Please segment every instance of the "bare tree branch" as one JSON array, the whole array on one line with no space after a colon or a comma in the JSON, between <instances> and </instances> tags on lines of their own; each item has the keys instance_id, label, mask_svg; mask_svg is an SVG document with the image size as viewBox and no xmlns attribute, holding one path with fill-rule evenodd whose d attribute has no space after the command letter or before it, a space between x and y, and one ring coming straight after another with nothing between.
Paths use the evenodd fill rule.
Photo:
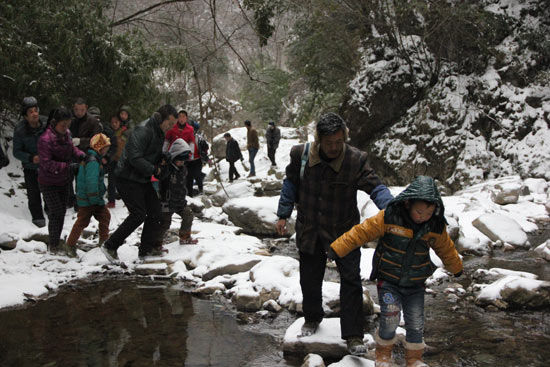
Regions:
<instances>
[{"instance_id":1,"label":"bare tree branch","mask_svg":"<svg viewBox=\"0 0 550 367\"><path fill-rule=\"evenodd\" d=\"M169 4L176 3L191 2L195 0L166 0L165 1L161 1L161 2L150 6L135 13L117 21L112 22L109 26L114 27L118 26L131 22L135 18L142 14L146 13L155 9Z\"/></svg>"}]
</instances>

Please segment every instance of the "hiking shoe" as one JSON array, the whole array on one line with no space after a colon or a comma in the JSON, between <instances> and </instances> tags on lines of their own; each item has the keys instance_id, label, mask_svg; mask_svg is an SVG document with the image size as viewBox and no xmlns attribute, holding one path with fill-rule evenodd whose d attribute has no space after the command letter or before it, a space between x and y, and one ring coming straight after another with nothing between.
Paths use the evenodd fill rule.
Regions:
<instances>
[{"instance_id":1,"label":"hiking shoe","mask_svg":"<svg viewBox=\"0 0 550 367\"><path fill-rule=\"evenodd\" d=\"M314 321L306 321L303 325L301 329L301 337L305 337L313 335L317 330L319 326L320 322Z\"/></svg>"},{"instance_id":2,"label":"hiking shoe","mask_svg":"<svg viewBox=\"0 0 550 367\"><path fill-rule=\"evenodd\" d=\"M117 250L106 247L104 243L100 248L103 253L109 262L113 263L117 261L118 259L118 257Z\"/></svg>"},{"instance_id":3,"label":"hiking shoe","mask_svg":"<svg viewBox=\"0 0 550 367\"><path fill-rule=\"evenodd\" d=\"M367 353L367 349L362 339L358 337L352 337L346 340L348 352L352 355L358 356L363 355Z\"/></svg>"},{"instance_id":4,"label":"hiking shoe","mask_svg":"<svg viewBox=\"0 0 550 367\"><path fill-rule=\"evenodd\" d=\"M32 223L35 225L40 228L44 227L46 224L46 223L45 219L34 219L33 218Z\"/></svg>"}]
</instances>

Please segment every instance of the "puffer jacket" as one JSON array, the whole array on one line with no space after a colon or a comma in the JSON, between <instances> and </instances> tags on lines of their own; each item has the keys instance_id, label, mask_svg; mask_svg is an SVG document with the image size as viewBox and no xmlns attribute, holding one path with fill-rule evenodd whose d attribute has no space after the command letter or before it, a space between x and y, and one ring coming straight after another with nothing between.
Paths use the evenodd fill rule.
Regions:
<instances>
[{"instance_id":1,"label":"puffer jacket","mask_svg":"<svg viewBox=\"0 0 550 367\"><path fill-rule=\"evenodd\" d=\"M401 193L389 203L386 209L381 211L376 215L355 226L332 243L331 247L339 257L343 257L364 243L380 238L379 242L373 257L373 269L370 277L371 281L377 279L385 280L403 287L421 286L436 268L430 259L429 251L431 247L441 259L446 267L451 273L456 274L462 271L462 262L446 229L446 221L444 215L444 206L434 181L431 177L419 176ZM432 217L426 222L418 225L411 221L405 202L413 200L422 200L436 204L436 209Z\"/></svg>"},{"instance_id":2,"label":"puffer jacket","mask_svg":"<svg viewBox=\"0 0 550 367\"><path fill-rule=\"evenodd\" d=\"M94 149L89 149L88 154L84 162L82 162L78 172L76 184L76 191L77 203L79 207L83 207L95 205L103 206L105 203L104 197L106 190L104 182L104 171L99 154Z\"/></svg>"},{"instance_id":3,"label":"puffer jacket","mask_svg":"<svg viewBox=\"0 0 550 367\"><path fill-rule=\"evenodd\" d=\"M190 155L190 147L183 139L178 138L171 145L168 152L171 158L171 161L167 168L168 172L167 177L162 179L159 184L160 190L159 190L163 211L168 211L178 213L182 211L187 206L186 198L187 194L186 181L188 172L185 164L180 167L175 165L174 158L178 157L181 154L186 154Z\"/></svg>"},{"instance_id":4,"label":"puffer jacket","mask_svg":"<svg viewBox=\"0 0 550 367\"><path fill-rule=\"evenodd\" d=\"M143 183L147 183L151 181L151 177L155 172L156 166L160 161L165 134L160 127L161 122L161 115L155 112L151 118L145 124L145 126L138 126L133 129L125 146L116 168L115 173L117 177L136 182Z\"/></svg>"},{"instance_id":5,"label":"puffer jacket","mask_svg":"<svg viewBox=\"0 0 550 367\"><path fill-rule=\"evenodd\" d=\"M70 170L70 164L74 160L86 156L83 152L77 148L72 143L70 131L63 135L56 132L53 126L50 125L40 137L37 144L40 162L38 172L38 182L43 185L50 186L63 186L72 181L73 174Z\"/></svg>"},{"instance_id":6,"label":"puffer jacket","mask_svg":"<svg viewBox=\"0 0 550 367\"><path fill-rule=\"evenodd\" d=\"M40 118L40 125L36 128L32 128L29 124L26 119L23 118L14 129L13 144L13 156L21 161L24 169L38 169L38 164L33 163L33 157L38 154L37 142L39 138L45 131L47 124L43 118Z\"/></svg>"}]
</instances>

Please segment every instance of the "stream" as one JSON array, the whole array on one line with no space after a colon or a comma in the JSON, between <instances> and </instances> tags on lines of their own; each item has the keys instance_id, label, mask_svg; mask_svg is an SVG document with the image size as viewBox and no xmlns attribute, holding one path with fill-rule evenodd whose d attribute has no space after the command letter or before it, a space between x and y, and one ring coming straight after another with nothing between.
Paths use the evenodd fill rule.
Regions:
<instances>
[{"instance_id":1,"label":"stream","mask_svg":"<svg viewBox=\"0 0 550 367\"><path fill-rule=\"evenodd\" d=\"M222 296L215 296L211 299L203 299L192 296L183 284L170 281L154 281L147 277L114 277L110 276L77 282L64 286L53 296L36 303L28 303L20 307L0 311L0 359L2 366L299 366L303 359L282 356L281 343L286 329L298 316L286 311L265 317L237 313L231 303ZM436 293L426 295L426 319L425 338L429 348L424 359L431 367L468 366L530 367L547 366L550 359L550 319L548 310L532 311L523 310L509 311L488 310L462 299L452 300L443 291L450 283L445 282L432 288ZM550 264L535 257L528 251L503 252L497 249L491 256L472 256L464 258L466 274L470 274L479 268L497 267L534 273L544 280L550 280ZM294 244L278 241L276 253L295 257ZM338 280L338 275L334 268L327 268L326 280ZM368 317L367 332L372 332L376 326L375 317ZM534 245L549 237L549 228L538 234L540 241L531 241ZM403 363L403 349L399 346L395 354L399 363ZM466 288L470 281L467 275L458 281ZM376 289L370 282L367 287L376 300Z\"/></svg>"}]
</instances>

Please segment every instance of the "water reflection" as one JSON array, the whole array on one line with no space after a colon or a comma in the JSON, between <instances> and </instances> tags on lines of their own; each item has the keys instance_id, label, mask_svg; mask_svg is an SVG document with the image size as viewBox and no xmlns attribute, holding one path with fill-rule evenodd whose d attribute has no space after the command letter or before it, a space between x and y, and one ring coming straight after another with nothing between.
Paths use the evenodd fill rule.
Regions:
<instances>
[{"instance_id":1,"label":"water reflection","mask_svg":"<svg viewBox=\"0 0 550 367\"><path fill-rule=\"evenodd\" d=\"M233 315L223 310L222 306L194 298L178 289L141 283L130 280L108 280L88 284L64 291L55 297L23 309L0 312L0 359L3 366L242 366L273 352L275 341L268 335L248 332L238 326Z\"/></svg>"}]
</instances>

